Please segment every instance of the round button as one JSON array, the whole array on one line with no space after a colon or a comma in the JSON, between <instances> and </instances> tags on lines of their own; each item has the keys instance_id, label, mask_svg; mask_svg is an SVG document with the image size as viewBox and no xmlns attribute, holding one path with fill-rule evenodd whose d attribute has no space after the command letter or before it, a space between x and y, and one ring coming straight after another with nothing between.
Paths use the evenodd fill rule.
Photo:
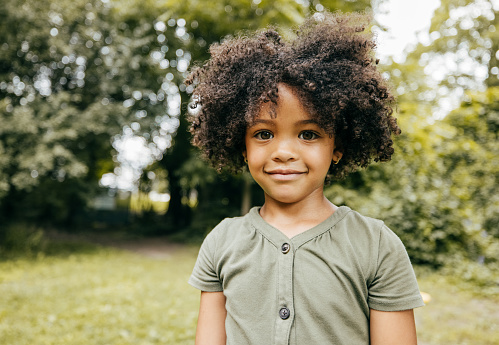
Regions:
<instances>
[{"instance_id":1,"label":"round button","mask_svg":"<svg viewBox=\"0 0 499 345\"><path fill-rule=\"evenodd\" d=\"M287 254L290 250L291 246L289 245L291 244L285 243L281 246L281 250L283 254Z\"/></svg>"},{"instance_id":2,"label":"round button","mask_svg":"<svg viewBox=\"0 0 499 345\"><path fill-rule=\"evenodd\" d=\"M289 318L290 314L290 312L288 308L284 307L279 310L279 315L281 319L285 320Z\"/></svg>"}]
</instances>

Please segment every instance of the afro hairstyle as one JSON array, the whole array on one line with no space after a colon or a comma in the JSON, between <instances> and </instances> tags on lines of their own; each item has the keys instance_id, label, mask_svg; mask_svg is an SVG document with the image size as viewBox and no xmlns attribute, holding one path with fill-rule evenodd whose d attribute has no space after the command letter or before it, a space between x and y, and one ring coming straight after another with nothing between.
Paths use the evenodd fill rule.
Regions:
<instances>
[{"instance_id":1,"label":"afro hairstyle","mask_svg":"<svg viewBox=\"0 0 499 345\"><path fill-rule=\"evenodd\" d=\"M360 168L366 167L373 161L389 161L394 151L391 135L401 133L396 121L392 115L394 102L387 83L376 68L377 62L374 56L375 42L372 34L366 32L371 18L367 15L358 13L350 14L319 12L307 19L296 31L293 40L284 40L275 29L271 28L251 34L228 39L210 46L211 58L204 65L193 68L185 83L193 86L190 121L193 144L201 149L204 154L218 170L227 169L234 172L241 170L245 165L243 157L246 130L258 114L263 103L271 102L271 109L275 109L278 99L278 84L283 83L291 87L309 113L329 135L334 135L337 146L342 150L343 156L339 163L330 167L328 176L339 179Z\"/></svg>"}]
</instances>

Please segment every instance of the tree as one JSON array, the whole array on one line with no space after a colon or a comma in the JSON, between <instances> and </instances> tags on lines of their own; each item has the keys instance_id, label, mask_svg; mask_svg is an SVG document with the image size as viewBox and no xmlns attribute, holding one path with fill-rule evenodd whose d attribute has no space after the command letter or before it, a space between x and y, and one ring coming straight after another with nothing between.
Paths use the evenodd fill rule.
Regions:
<instances>
[{"instance_id":1,"label":"tree","mask_svg":"<svg viewBox=\"0 0 499 345\"><path fill-rule=\"evenodd\" d=\"M454 61L453 67L448 66L447 74L442 79L442 84L456 87L455 83L463 88L479 86L485 78L487 86L497 86L499 72L498 67L499 33L498 29L499 23L498 13L499 8L494 1L462 0L456 1L444 0L436 11L430 29L430 36L433 42L424 49L420 49L422 54L427 53L422 58L429 61L437 59L447 58L447 61Z\"/></svg>"},{"instance_id":2,"label":"tree","mask_svg":"<svg viewBox=\"0 0 499 345\"><path fill-rule=\"evenodd\" d=\"M413 262L429 264L436 266L467 260L492 263L496 261L496 255L499 244L493 224L497 224L497 181L499 171L494 158L498 154L497 97L495 66L490 64L497 50L497 15L490 2L468 1L442 1L442 6L436 11L430 31L431 42L418 44L408 55L404 63L392 63L385 72L396 88L399 103L397 113L403 134L396 140L396 154L393 161L386 165L375 165L366 171L356 174L344 183L333 185L327 192L330 197L340 203L346 202L362 212L375 217L383 216L389 226L397 232L406 245ZM462 94L463 102L442 120L439 98ZM447 70L441 66L443 73L436 78L434 62L438 62L441 57L457 57L456 68ZM465 70L468 48L475 65L482 66L487 73L480 76ZM475 12L476 6L480 7L482 12ZM480 91L464 91L475 88Z\"/></svg>"},{"instance_id":3,"label":"tree","mask_svg":"<svg viewBox=\"0 0 499 345\"><path fill-rule=\"evenodd\" d=\"M0 208L3 221L19 217L64 222L74 219L74 214L86 206L88 198L96 192L102 174L114 168L112 143L114 138L125 133L134 133L150 139L150 148L158 155L168 146L172 134L178 125L180 103L177 86L170 81L188 67L188 57L179 53L185 41L172 27L182 27L176 23L170 26L162 23L155 25L155 12L151 11L140 17L127 16L105 2L53 0L48 5L29 0L17 1L7 0L0 5L5 19L1 24L2 45L0 55L0 115L2 122L0 133L0 160L6 163L0 166L0 174L4 177L0 192ZM169 44L176 48L169 51Z\"/></svg>"},{"instance_id":4,"label":"tree","mask_svg":"<svg viewBox=\"0 0 499 345\"><path fill-rule=\"evenodd\" d=\"M190 208L181 200L192 186L182 176L197 159L196 152L190 147L185 114L190 92L182 83L191 60L202 61L208 58L208 45L240 30L255 29L273 23L289 28L298 24L307 12L327 8L347 11L369 8L369 2L364 0L344 3L336 1L250 1L234 0L208 3L194 0L182 2L172 0L159 3L152 0L123 2L119 0L53 0L43 4L33 0L5 0L0 5L4 19L0 24L0 116L2 123L0 131L0 216L3 221L26 216L25 210L31 210L28 218L59 223L74 222L76 213L87 205L89 198L98 191L97 182L104 173L114 171L116 158L113 142L119 137L138 136L143 138L154 159L160 159L160 166L167 171L172 199L169 215L175 220L188 220ZM227 191L202 182L196 187L201 200L208 202L209 189L220 191L219 202L241 187L240 182L225 176Z\"/></svg>"}]
</instances>

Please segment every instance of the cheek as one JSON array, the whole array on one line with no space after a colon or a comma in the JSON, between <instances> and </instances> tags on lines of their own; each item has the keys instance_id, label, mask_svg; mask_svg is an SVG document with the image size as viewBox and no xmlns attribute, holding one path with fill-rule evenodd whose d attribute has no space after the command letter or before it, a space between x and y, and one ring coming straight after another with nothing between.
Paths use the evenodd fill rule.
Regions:
<instances>
[{"instance_id":1,"label":"cheek","mask_svg":"<svg viewBox=\"0 0 499 345\"><path fill-rule=\"evenodd\" d=\"M332 160L332 159L334 155L334 147L333 145L329 145L325 144L322 146L316 148L318 149L313 150L313 155L322 157L322 161Z\"/></svg>"},{"instance_id":2,"label":"cheek","mask_svg":"<svg viewBox=\"0 0 499 345\"><path fill-rule=\"evenodd\" d=\"M321 149L314 152L313 156L309 156L310 161L314 162L315 161L317 165L317 167L321 170L328 171L332 163L333 157L334 159L334 155L333 153L334 147L329 145L322 148Z\"/></svg>"},{"instance_id":3,"label":"cheek","mask_svg":"<svg viewBox=\"0 0 499 345\"><path fill-rule=\"evenodd\" d=\"M262 160L262 155L260 151L258 149L251 145L248 145L247 148L246 152L246 156L248 161L248 165L256 165L260 164L261 158Z\"/></svg>"},{"instance_id":4,"label":"cheek","mask_svg":"<svg viewBox=\"0 0 499 345\"><path fill-rule=\"evenodd\" d=\"M259 154L259 146L255 144L254 140L250 140L253 139L253 138L249 136L246 136L245 141L245 147L244 152L246 156L249 160L250 157L258 156Z\"/></svg>"}]
</instances>

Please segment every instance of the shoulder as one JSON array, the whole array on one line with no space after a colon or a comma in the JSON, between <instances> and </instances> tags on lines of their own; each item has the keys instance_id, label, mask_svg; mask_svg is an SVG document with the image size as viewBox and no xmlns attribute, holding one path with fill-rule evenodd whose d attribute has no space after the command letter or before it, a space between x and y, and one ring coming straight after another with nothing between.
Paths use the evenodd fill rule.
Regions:
<instances>
[{"instance_id":1,"label":"shoulder","mask_svg":"<svg viewBox=\"0 0 499 345\"><path fill-rule=\"evenodd\" d=\"M366 245L378 247L387 246L393 248L403 249L405 251L404 245L396 233L389 228L382 220L365 216L356 211L350 210L341 223L346 228L349 237L361 242L366 241Z\"/></svg>"},{"instance_id":2,"label":"shoulder","mask_svg":"<svg viewBox=\"0 0 499 345\"><path fill-rule=\"evenodd\" d=\"M203 245L208 245L216 243L218 247L231 243L245 235L254 231L251 226L251 222L249 220L250 215L248 213L247 215L236 217L226 218L210 231L204 240Z\"/></svg>"},{"instance_id":3,"label":"shoulder","mask_svg":"<svg viewBox=\"0 0 499 345\"><path fill-rule=\"evenodd\" d=\"M347 215L351 218L348 219L357 226L352 227L353 231L362 232L365 234L367 233L376 238L383 243L391 243L394 245L403 245L401 240L395 232L387 226L383 220L378 219L365 216L353 210Z\"/></svg>"},{"instance_id":4,"label":"shoulder","mask_svg":"<svg viewBox=\"0 0 499 345\"><path fill-rule=\"evenodd\" d=\"M243 231L250 226L248 220L249 214L243 216L226 218L222 220L219 224L212 229L206 237L216 237L223 236L223 237L235 235L237 232Z\"/></svg>"},{"instance_id":5,"label":"shoulder","mask_svg":"<svg viewBox=\"0 0 499 345\"><path fill-rule=\"evenodd\" d=\"M344 219L350 222L354 222L360 226L362 226L365 228L377 228L381 227L384 223L382 220L366 216L356 211L349 208L347 208L349 212L345 215Z\"/></svg>"},{"instance_id":6,"label":"shoulder","mask_svg":"<svg viewBox=\"0 0 499 345\"><path fill-rule=\"evenodd\" d=\"M198 261L209 262L212 266L217 262L221 252L225 252L227 248L233 247L233 243L240 237L241 232L244 232L244 217L237 217L233 218L227 218L223 220L215 227L208 234L203 241L198 254Z\"/></svg>"},{"instance_id":7,"label":"shoulder","mask_svg":"<svg viewBox=\"0 0 499 345\"><path fill-rule=\"evenodd\" d=\"M381 220L365 216L353 210L349 211L338 225L339 229L344 235L352 247L356 248L358 257L363 257L370 262L371 269L376 269L372 265L379 262L380 256L391 252L393 257L407 256L406 251L402 242L396 234Z\"/></svg>"},{"instance_id":8,"label":"shoulder","mask_svg":"<svg viewBox=\"0 0 499 345\"><path fill-rule=\"evenodd\" d=\"M377 219L365 216L356 211L352 210L348 208L348 211L341 221L337 224L339 228L347 232L349 237L353 237L359 239L363 238L371 240L379 239L381 233L387 231L391 231L385 224L382 220Z\"/></svg>"}]
</instances>

